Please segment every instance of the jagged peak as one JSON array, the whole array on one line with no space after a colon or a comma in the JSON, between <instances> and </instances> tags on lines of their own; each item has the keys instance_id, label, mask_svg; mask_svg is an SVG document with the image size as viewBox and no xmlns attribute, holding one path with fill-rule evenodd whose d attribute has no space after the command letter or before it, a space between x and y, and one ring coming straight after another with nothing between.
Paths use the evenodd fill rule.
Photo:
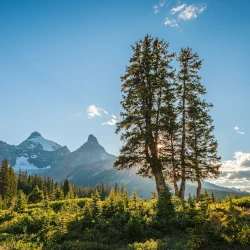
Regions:
<instances>
[{"instance_id":1,"label":"jagged peak","mask_svg":"<svg viewBox=\"0 0 250 250\"><path fill-rule=\"evenodd\" d=\"M27 139L30 139L35 138L41 136L41 134L39 132L35 131L32 133L31 134Z\"/></svg>"},{"instance_id":2,"label":"jagged peak","mask_svg":"<svg viewBox=\"0 0 250 250\"><path fill-rule=\"evenodd\" d=\"M99 144L97 138L91 134L88 136L88 141L86 142L93 144Z\"/></svg>"}]
</instances>

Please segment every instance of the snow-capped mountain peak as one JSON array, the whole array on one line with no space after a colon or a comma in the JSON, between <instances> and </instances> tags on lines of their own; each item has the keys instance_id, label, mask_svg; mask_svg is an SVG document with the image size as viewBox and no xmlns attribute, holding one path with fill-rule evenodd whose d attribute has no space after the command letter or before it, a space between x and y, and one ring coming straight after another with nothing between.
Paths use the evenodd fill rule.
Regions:
<instances>
[{"instance_id":1,"label":"snow-capped mountain peak","mask_svg":"<svg viewBox=\"0 0 250 250\"><path fill-rule=\"evenodd\" d=\"M43 150L46 151L55 151L61 147L60 145L52 141L46 139L39 133L35 131L27 138L27 142L28 141L33 143L29 145L32 147L32 146L35 147L37 143L41 145Z\"/></svg>"},{"instance_id":2,"label":"snow-capped mountain peak","mask_svg":"<svg viewBox=\"0 0 250 250\"><path fill-rule=\"evenodd\" d=\"M31 134L27 139L28 140L41 136L41 134L39 132L35 131L32 133Z\"/></svg>"}]
</instances>

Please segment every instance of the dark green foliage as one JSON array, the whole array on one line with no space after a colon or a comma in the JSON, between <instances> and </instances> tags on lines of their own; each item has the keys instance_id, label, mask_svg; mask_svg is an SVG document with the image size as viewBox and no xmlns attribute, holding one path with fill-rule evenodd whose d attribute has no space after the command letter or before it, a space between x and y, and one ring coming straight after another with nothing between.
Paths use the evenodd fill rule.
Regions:
<instances>
[{"instance_id":1,"label":"dark green foliage","mask_svg":"<svg viewBox=\"0 0 250 250\"><path fill-rule=\"evenodd\" d=\"M236 205L237 206L244 208L250 209L250 197L241 197L243 198L232 199L232 203Z\"/></svg>"},{"instance_id":2,"label":"dark green foliage","mask_svg":"<svg viewBox=\"0 0 250 250\"><path fill-rule=\"evenodd\" d=\"M102 202L97 191L92 194L92 198L68 199L57 201L48 201L48 207L44 203L34 204L29 204L26 209L14 209L18 211L0 211L0 243L14 249L107 249L114 250L127 249L129 244L131 249L179 249L183 250L200 249L204 250L213 249L223 250L230 249L249 249L250 245L249 235L250 231L250 211L237 206L236 204L247 204L248 198L231 198L222 203L212 203L211 199L207 193L202 194L202 199L198 205L190 206L187 202L175 197L171 198L171 194L166 186L166 189L157 200L156 194L148 201L137 197L135 191L129 199L124 189L121 193L120 188L111 190L109 195ZM18 195L23 196L19 191ZM166 203L171 199L171 203Z\"/></svg>"},{"instance_id":3,"label":"dark green foliage","mask_svg":"<svg viewBox=\"0 0 250 250\"><path fill-rule=\"evenodd\" d=\"M120 155L115 163L116 169L128 169L134 167L138 168L137 174L154 179L156 183L156 188L159 195L165 186L165 178L174 184L175 196L184 199L187 180L196 181L198 185L196 199L199 203L202 179L215 178L220 174L220 158L217 154L218 144L213 134L214 128L209 112L212 105L201 98L206 94L206 89L201 83L199 73L202 63L197 53L193 53L191 48L182 48L177 58L179 65L179 71L177 75L171 64L176 54L169 54L169 44L147 35L144 39L137 42L132 48L133 54L125 71L125 75L121 77L123 98L121 102L123 110L121 114L121 121L117 123L116 133L121 132L121 139L125 145L121 148ZM181 181L180 187L176 184Z\"/></svg>"},{"instance_id":4,"label":"dark green foliage","mask_svg":"<svg viewBox=\"0 0 250 250\"><path fill-rule=\"evenodd\" d=\"M162 153L159 149L159 145L167 143L168 139L167 133L170 128L165 124L169 124L169 120L173 118L173 106L175 101L175 97L173 89L174 76L174 72L170 64L176 54L169 54L168 44L165 42L147 35L143 40L139 40L133 47L133 55L130 60L130 65L126 67L125 75L121 77L122 85L123 99L121 103L124 111L120 113L122 120L117 123L117 128L116 132L122 132L121 139L125 143L121 150L114 167L121 169L126 169L137 166L139 175L145 176L150 178L154 177L158 194L163 190L165 185L164 174L164 169L168 166L163 159Z\"/></svg>"},{"instance_id":5,"label":"dark green foliage","mask_svg":"<svg viewBox=\"0 0 250 250\"><path fill-rule=\"evenodd\" d=\"M167 231L171 230L171 225L173 221L175 214L174 207L172 201L171 202L172 195L170 192L169 186L166 186L162 193L160 195L157 202L156 209L156 216L158 223L162 229L162 230Z\"/></svg>"},{"instance_id":6,"label":"dark green foliage","mask_svg":"<svg viewBox=\"0 0 250 250\"><path fill-rule=\"evenodd\" d=\"M64 197L65 197L69 194L70 190L70 184L68 179L66 179L64 180L63 189Z\"/></svg>"},{"instance_id":7,"label":"dark green foliage","mask_svg":"<svg viewBox=\"0 0 250 250\"><path fill-rule=\"evenodd\" d=\"M43 201L44 197L43 191L38 188L38 186L35 186L35 187L32 192L28 195L28 202L31 203L38 203Z\"/></svg>"},{"instance_id":8,"label":"dark green foliage","mask_svg":"<svg viewBox=\"0 0 250 250\"><path fill-rule=\"evenodd\" d=\"M64 194L63 191L59 185L58 185L55 190L53 195L53 199L56 200L62 200L64 198Z\"/></svg>"},{"instance_id":9,"label":"dark green foliage","mask_svg":"<svg viewBox=\"0 0 250 250\"><path fill-rule=\"evenodd\" d=\"M215 178L219 175L220 161L220 157L217 156L217 150L218 144L215 139L213 134L214 126L212 126L212 120L209 114L210 109L212 105L201 98L206 94L206 89L201 83L201 78L199 75L199 71L201 68L202 62L199 58L198 54L193 52L191 48L187 47L188 48L182 48L177 59L180 64L180 69L177 75L178 82L177 91L179 101L178 106L180 114L181 134L181 148L180 153L181 157L181 181L179 197L184 199L186 179L197 181L198 185L197 192L197 201L198 203L201 189L201 180L209 178Z\"/></svg>"},{"instance_id":10,"label":"dark green foliage","mask_svg":"<svg viewBox=\"0 0 250 250\"><path fill-rule=\"evenodd\" d=\"M25 194L24 194L22 190L19 190L16 198L14 203L13 210L17 212L21 212L25 210L27 207L27 198Z\"/></svg>"}]
</instances>

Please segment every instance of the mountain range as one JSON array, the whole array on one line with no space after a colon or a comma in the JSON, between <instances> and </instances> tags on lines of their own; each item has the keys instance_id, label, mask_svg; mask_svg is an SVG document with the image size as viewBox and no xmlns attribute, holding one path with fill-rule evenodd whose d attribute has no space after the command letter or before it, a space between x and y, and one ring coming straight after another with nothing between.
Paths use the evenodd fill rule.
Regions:
<instances>
[{"instance_id":1,"label":"mountain range","mask_svg":"<svg viewBox=\"0 0 250 250\"><path fill-rule=\"evenodd\" d=\"M156 191L154 181L149 179L138 176L133 172L119 171L113 168L113 165L116 159L114 155L107 153L104 147L99 144L97 138L92 135L89 135L88 140L78 149L72 152L65 146L62 146L50 140L45 139L39 132L34 132L24 141L16 146L0 141L0 160L6 158L10 165L14 166L14 171L28 171L31 175L36 173L45 177L50 177L59 182L63 181L66 177L73 184L92 187L98 184L107 183L112 187L116 183L125 185L130 193L134 189L136 189L138 195L146 198L150 197L152 192ZM241 190L222 187L207 182L203 182L203 188L215 193L222 198L230 194L245 195L249 195L249 193ZM196 185L192 183L188 183L186 187L186 196L188 193L195 194L196 190Z\"/></svg>"}]
</instances>

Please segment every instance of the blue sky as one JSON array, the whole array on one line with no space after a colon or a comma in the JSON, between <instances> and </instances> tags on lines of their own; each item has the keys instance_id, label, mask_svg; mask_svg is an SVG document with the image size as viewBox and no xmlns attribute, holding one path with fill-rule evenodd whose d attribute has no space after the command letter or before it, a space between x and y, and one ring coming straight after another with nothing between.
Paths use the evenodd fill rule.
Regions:
<instances>
[{"instance_id":1,"label":"blue sky","mask_svg":"<svg viewBox=\"0 0 250 250\"><path fill-rule=\"evenodd\" d=\"M121 95L120 91L121 85L120 79L132 54L131 45L148 33L170 43L170 51L178 52L181 47L189 46L205 60L201 71L202 81L208 92L206 99L215 105L211 113L214 120L215 134L219 144L219 153L227 163L236 164L236 171L247 171L244 164L245 160L250 161L250 117L248 109L250 105L250 72L249 67L250 41L250 1L242 0L235 1L229 0L190 0L186 1L170 0L165 1L151 0L96 0L29 0L0 0L0 30L1 34L0 45L0 114L1 118L0 129L0 140L16 145L28 137L31 132L38 131L46 138L53 140L62 145L67 145L70 150L75 150L85 142L90 133L95 135L108 152L118 155L121 144L118 135L114 134L115 126L103 123L113 124L119 118ZM234 184L239 187L244 185Z\"/></svg>"}]
</instances>

